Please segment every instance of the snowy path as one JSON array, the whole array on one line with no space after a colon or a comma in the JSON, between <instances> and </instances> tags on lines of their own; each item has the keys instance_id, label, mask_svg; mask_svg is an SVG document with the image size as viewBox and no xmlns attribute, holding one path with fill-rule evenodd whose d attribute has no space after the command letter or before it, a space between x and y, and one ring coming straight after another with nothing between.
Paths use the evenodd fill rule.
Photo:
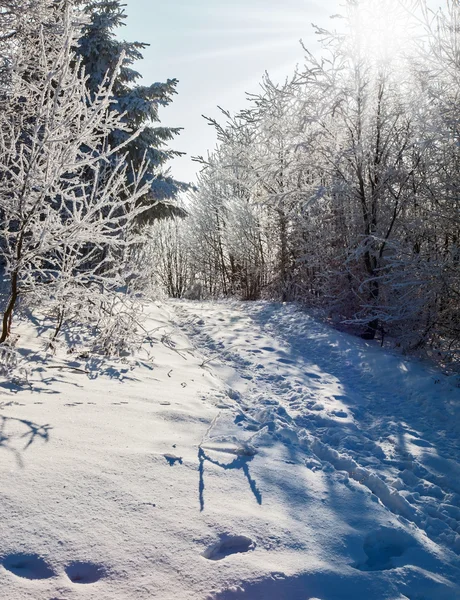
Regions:
<instances>
[{"instance_id":1,"label":"snowy path","mask_svg":"<svg viewBox=\"0 0 460 600\"><path fill-rule=\"evenodd\" d=\"M371 548L366 551L367 561L360 566L364 569L388 569L392 562L386 549L393 546L394 556L403 556L410 542L410 533L425 536L460 555L460 392L457 380L430 371L420 363L387 353L360 340L335 331L311 318L294 307L260 303L249 304L235 303L207 304L177 304L176 310L181 316L183 327L195 341L197 347L206 351L208 363L230 386L236 425L263 446L266 434L283 442L293 453L301 449L305 454L305 464L313 472L320 471L351 489L367 488L370 499L391 512L405 529L370 531ZM460 597L458 590L451 596Z\"/></svg>"},{"instance_id":2,"label":"snowy path","mask_svg":"<svg viewBox=\"0 0 460 600\"><path fill-rule=\"evenodd\" d=\"M460 598L460 481L458 439L460 390L451 380L358 340L334 331L288 306L265 304L171 302L146 309L146 325L153 333L153 343L134 361L105 363L80 355L62 354L41 363L40 340L24 329L20 342L38 357L28 387L0 383L0 600L237 600L455 600Z\"/></svg>"}]
</instances>

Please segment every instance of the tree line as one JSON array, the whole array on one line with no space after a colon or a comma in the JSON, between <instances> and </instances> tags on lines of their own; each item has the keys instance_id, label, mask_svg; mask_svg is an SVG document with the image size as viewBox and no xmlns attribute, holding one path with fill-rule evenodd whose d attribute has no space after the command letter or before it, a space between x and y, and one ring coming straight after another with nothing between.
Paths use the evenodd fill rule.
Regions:
<instances>
[{"instance_id":1,"label":"tree line","mask_svg":"<svg viewBox=\"0 0 460 600\"><path fill-rule=\"evenodd\" d=\"M282 301L295 300L321 309L326 316L371 340L379 334L408 350L436 353L446 364L458 360L460 348L460 109L460 10L458 2L450 1L434 12L424 0L347 0L333 32L316 27L322 50L312 55L305 47L305 63L280 85L265 75L258 94L248 96L248 107L234 115L224 111L222 121L207 119L217 130L217 148L206 157L196 158L202 165L196 190L188 195L188 219L173 223L156 224L150 251L158 254L157 276L171 296L233 296L248 300L271 297Z\"/></svg>"}]
</instances>

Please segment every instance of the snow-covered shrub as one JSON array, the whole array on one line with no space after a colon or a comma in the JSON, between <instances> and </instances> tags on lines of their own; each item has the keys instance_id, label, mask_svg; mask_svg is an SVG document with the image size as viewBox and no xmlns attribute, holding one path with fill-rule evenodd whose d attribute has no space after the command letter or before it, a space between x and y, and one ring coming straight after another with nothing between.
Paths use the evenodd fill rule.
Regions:
<instances>
[{"instance_id":1,"label":"snow-covered shrub","mask_svg":"<svg viewBox=\"0 0 460 600\"><path fill-rule=\"evenodd\" d=\"M109 299L101 297L99 301L101 305L96 307L100 317L94 325L92 339L92 351L107 356L127 356L140 348L148 335L142 324L142 304L140 300L120 295L115 295Z\"/></svg>"},{"instance_id":2,"label":"snow-covered shrub","mask_svg":"<svg viewBox=\"0 0 460 600\"><path fill-rule=\"evenodd\" d=\"M122 115L112 107L114 76L104 79L93 98L89 98L85 73L75 55L74 47L79 35L78 12L71 3L41 0L37 4L39 11L24 22L19 14L20 27L16 36L7 91L0 99L0 226L2 230L0 258L9 286L9 298L5 307L0 341L4 342L10 334L13 314L18 301L47 307L51 312L56 305L58 323L73 314L81 314L80 306L90 305L94 290L107 295L123 285L120 269L129 246L137 242L131 232L133 223L143 210L137 200L146 193L147 183L141 184L144 170L132 173L122 150L140 131L126 137L120 145L113 147L107 142L112 130L126 130Z\"/></svg>"},{"instance_id":3,"label":"snow-covered shrub","mask_svg":"<svg viewBox=\"0 0 460 600\"><path fill-rule=\"evenodd\" d=\"M12 345L0 345L0 375L10 381L20 384L27 383L28 379L28 370L24 360L17 350Z\"/></svg>"}]
</instances>

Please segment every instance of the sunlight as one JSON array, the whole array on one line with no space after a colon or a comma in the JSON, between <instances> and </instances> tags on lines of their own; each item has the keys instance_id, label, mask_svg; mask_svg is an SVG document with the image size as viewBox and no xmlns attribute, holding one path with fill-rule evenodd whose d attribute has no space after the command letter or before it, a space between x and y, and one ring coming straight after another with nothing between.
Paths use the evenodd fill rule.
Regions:
<instances>
[{"instance_id":1,"label":"sunlight","mask_svg":"<svg viewBox=\"0 0 460 600\"><path fill-rule=\"evenodd\" d=\"M410 9L397 0L369 0L353 3L347 3L349 26L353 33L354 51L357 57L366 58L381 64L388 64L405 53L410 47L413 33L410 16Z\"/></svg>"}]
</instances>

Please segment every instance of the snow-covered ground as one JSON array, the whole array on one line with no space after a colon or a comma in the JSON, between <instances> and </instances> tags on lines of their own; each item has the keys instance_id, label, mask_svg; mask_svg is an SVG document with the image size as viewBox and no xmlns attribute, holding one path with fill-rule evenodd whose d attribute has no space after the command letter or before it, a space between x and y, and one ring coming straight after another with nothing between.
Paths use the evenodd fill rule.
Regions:
<instances>
[{"instance_id":1,"label":"snow-covered ground","mask_svg":"<svg viewBox=\"0 0 460 600\"><path fill-rule=\"evenodd\" d=\"M154 342L134 360L104 362L76 353L42 361L42 341L24 328L19 344L37 353L28 385L0 384L0 598L7 600L146 600L151 598L182 600L382 600L454 600L460 597L460 389L455 378L448 378L422 365L331 329L288 304L171 302L147 307L145 325L153 331Z\"/></svg>"}]
</instances>

